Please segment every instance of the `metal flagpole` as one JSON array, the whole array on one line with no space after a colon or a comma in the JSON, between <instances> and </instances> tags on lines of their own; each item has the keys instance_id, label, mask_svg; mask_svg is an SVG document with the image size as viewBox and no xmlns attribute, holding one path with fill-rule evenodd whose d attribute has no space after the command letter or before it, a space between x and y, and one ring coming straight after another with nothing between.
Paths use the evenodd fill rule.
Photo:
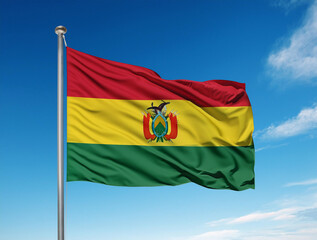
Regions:
<instances>
[{"instance_id":1,"label":"metal flagpole","mask_svg":"<svg viewBox=\"0 0 317 240\"><path fill-rule=\"evenodd\" d=\"M58 127L57 135L58 143L57 141L58 169L58 226L58 240L64 240L64 144L63 140L64 136L63 131L63 72L63 52L64 48L63 43L63 36L68 30L63 26L58 26L55 28L55 32L58 36L58 98L57 103L58 107L57 112L57 129Z\"/></svg>"}]
</instances>

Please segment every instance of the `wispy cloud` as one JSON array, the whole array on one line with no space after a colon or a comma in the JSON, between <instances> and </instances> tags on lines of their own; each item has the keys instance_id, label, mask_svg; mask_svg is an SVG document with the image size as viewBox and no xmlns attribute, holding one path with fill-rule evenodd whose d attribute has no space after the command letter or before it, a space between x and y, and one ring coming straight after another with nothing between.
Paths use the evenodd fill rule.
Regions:
<instances>
[{"instance_id":1,"label":"wispy cloud","mask_svg":"<svg viewBox=\"0 0 317 240\"><path fill-rule=\"evenodd\" d=\"M294 182L286 184L285 187L297 186L310 185L317 184L317 179L311 179L309 180L297 182Z\"/></svg>"},{"instance_id":2,"label":"wispy cloud","mask_svg":"<svg viewBox=\"0 0 317 240\"><path fill-rule=\"evenodd\" d=\"M297 6L311 2L313 0L275 0L273 3L273 5L277 7L281 7L285 9L287 12L294 8L298 7Z\"/></svg>"},{"instance_id":3,"label":"wispy cloud","mask_svg":"<svg viewBox=\"0 0 317 240\"><path fill-rule=\"evenodd\" d=\"M265 212L257 212L253 213L234 219L228 223L230 224L234 224L251 222L269 219L274 220L282 220L294 218L295 216L294 214L299 210L295 208L285 208L287 209L282 209L277 211Z\"/></svg>"},{"instance_id":4,"label":"wispy cloud","mask_svg":"<svg viewBox=\"0 0 317 240\"><path fill-rule=\"evenodd\" d=\"M213 221L207 224L214 229L210 231L183 239L190 240L211 240L215 239L228 240L277 240L311 240L316 239L317 233L317 193L311 193L308 195L301 195L299 199L297 195L291 198L289 196L285 199L288 203L288 207L281 207L286 205L284 199L277 200L273 205L278 208L272 211L259 211L250 213L242 216L231 218L226 218Z\"/></svg>"},{"instance_id":5,"label":"wispy cloud","mask_svg":"<svg viewBox=\"0 0 317 240\"><path fill-rule=\"evenodd\" d=\"M285 43L285 44L270 54L267 60L270 74L272 75L274 79L287 79L287 82L311 82L317 79L317 8L317 0L314 0L308 10L305 19L300 28L296 29ZM294 0L289 2L292 5L299 2Z\"/></svg>"},{"instance_id":6,"label":"wispy cloud","mask_svg":"<svg viewBox=\"0 0 317 240\"><path fill-rule=\"evenodd\" d=\"M301 110L298 115L278 125L274 125L274 124L267 128L263 130L258 131L255 135L255 137L259 137L263 139L283 138L290 137L306 133L314 129L317 129L317 105L313 107Z\"/></svg>"},{"instance_id":7,"label":"wispy cloud","mask_svg":"<svg viewBox=\"0 0 317 240\"><path fill-rule=\"evenodd\" d=\"M229 229L231 230L223 230L215 231L211 231L201 234L194 236L191 238L189 239L194 240L210 240L214 239L221 240L228 240L233 239L239 236L239 231L237 230L233 230Z\"/></svg>"},{"instance_id":8,"label":"wispy cloud","mask_svg":"<svg viewBox=\"0 0 317 240\"><path fill-rule=\"evenodd\" d=\"M233 224L240 224L252 222L256 222L264 220L272 220L276 221L279 220L283 220L295 218L297 212L301 211L304 209L302 208L285 208L276 211L264 212L256 212L235 218L229 218L217 220L209 223L209 225L214 227L220 224L232 225Z\"/></svg>"},{"instance_id":9,"label":"wispy cloud","mask_svg":"<svg viewBox=\"0 0 317 240\"><path fill-rule=\"evenodd\" d=\"M259 152L264 150L271 149L279 148L285 146L289 145L286 143L282 143L284 144L272 145L268 145L263 147L255 148L255 152Z\"/></svg>"},{"instance_id":10,"label":"wispy cloud","mask_svg":"<svg viewBox=\"0 0 317 240\"><path fill-rule=\"evenodd\" d=\"M263 231L249 231L249 233L241 236L240 240L316 240L317 230L316 225L309 227L304 227L300 229L297 228L293 229L288 229L286 230L279 227L274 228Z\"/></svg>"},{"instance_id":11,"label":"wispy cloud","mask_svg":"<svg viewBox=\"0 0 317 240\"><path fill-rule=\"evenodd\" d=\"M283 229L282 226L273 227L272 229L258 230L250 229L246 231L234 230L212 231L201 234L188 239L189 240L248 240L316 240L317 231L316 224L311 226L302 226L302 228L294 229Z\"/></svg>"}]
</instances>

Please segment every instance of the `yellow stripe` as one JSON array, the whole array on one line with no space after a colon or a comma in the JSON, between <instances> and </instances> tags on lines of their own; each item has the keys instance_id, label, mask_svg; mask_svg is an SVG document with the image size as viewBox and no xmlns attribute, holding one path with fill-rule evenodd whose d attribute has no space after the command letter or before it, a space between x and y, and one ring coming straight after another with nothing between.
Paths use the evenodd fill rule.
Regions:
<instances>
[{"instance_id":1,"label":"yellow stripe","mask_svg":"<svg viewBox=\"0 0 317 240\"><path fill-rule=\"evenodd\" d=\"M182 100L164 100L171 103L167 105L167 112L173 111L177 111L178 131L178 137L170 142L166 141L162 142L148 142L145 138L143 132L143 114L153 101L154 106L158 106L163 101L155 100L121 100L73 97L67 97L67 141L77 143L107 144L120 145L168 146L248 146L252 144L253 120L251 107L207 107L201 108L188 101Z\"/></svg>"}]
</instances>

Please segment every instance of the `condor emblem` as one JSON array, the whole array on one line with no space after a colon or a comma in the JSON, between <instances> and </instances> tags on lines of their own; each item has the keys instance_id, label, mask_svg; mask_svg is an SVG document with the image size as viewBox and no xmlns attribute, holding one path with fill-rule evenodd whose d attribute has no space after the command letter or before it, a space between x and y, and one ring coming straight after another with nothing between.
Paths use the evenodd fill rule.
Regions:
<instances>
[{"instance_id":1,"label":"condor emblem","mask_svg":"<svg viewBox=\"0 0 317 240\"><path fill-rule=\"evenodd\" d=\"M175 113L171 112L167 114L167 105L171 102L163 102L158 106L154 106L152 102L151 107L147 108L146 114L144 114L143 119L143 128L144 136L147 140L152 141L156 140L158 142L171 141L177 137L178 132L177 117ZM152 133L151 134L150 127L151 126ZM169 130L170 127L170 132Z\"/></svg>"}]
</instances>

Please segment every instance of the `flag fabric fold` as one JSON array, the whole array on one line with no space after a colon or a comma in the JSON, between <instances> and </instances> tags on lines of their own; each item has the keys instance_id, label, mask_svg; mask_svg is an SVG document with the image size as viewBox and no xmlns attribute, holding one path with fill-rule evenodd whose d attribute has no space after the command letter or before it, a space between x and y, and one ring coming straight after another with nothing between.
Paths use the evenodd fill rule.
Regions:
<instances>
[{"instance_id":1,"label":"flag fabric fold","mask_svg":"<svg viewBox=\"0 0 317 240\"><path fill-rule=\"evenodd\" d=\"M240 190L254 187L254 149L252 137L253 129L253 118L251 106L243 84L231 81L217 80L198 82L187 80L164 80L156 73L150 69L103 59L67 48L67 181L88 181L118 186L150 186L177 185L193 182L208 188Z\"/></svg>"}]
</instances>

